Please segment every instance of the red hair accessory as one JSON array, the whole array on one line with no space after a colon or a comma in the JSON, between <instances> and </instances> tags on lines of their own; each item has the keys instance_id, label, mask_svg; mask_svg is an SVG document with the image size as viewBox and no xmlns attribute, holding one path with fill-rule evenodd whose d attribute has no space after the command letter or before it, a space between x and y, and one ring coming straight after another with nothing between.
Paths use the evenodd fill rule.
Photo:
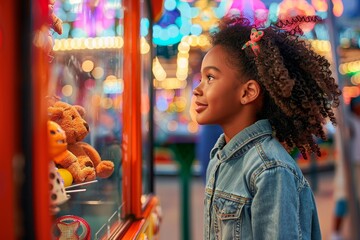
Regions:
<instances>
[{"instance_id":1,"label":"red hair accessory","mask_svg":"<svg viewBox=\"0 0 360 240\"><path fill-rule=\"evenodd\" d=\"M259 46L257 42L263 37L264 33L263 31L259 31L255 28L252 28L250 36L250 40L245 43L242 47L242 49L244 49L249 46L250 46L256 56L257 56L260 51L260 50Z\"/></svg>"}]
</instances>

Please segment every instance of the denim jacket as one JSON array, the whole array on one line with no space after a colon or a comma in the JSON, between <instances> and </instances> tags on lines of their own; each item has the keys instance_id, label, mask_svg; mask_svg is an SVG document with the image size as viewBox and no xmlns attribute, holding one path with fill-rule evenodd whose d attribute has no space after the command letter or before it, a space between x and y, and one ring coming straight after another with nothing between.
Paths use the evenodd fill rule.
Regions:
<instances>
[{"instance_id":1,"label":"denim jacket","mask_svg":"<svg viewBox=\"0 0 360 240\"><path fill-rule=\"evenodd\" d=\"M204 226L204 240L222 239L235 240L237 239L246 240L254 239L259 240L272 240L321 239L321 234L314 197L311 188L294 160L283 147L272 135L272 128L268 120L260 120L240 132L225 145L224 135L221 135L210 153L211 158L207 172L207 180L205 192Z\"/></svg>"}]
</instances>

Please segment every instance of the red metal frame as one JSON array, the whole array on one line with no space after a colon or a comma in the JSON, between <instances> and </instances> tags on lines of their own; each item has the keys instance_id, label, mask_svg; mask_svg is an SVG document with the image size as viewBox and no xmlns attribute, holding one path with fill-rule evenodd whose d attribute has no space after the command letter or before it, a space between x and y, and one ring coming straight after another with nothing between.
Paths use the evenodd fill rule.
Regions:
<instances>
[{"instance_id":1,"label":"red metal frame","mask_svg":"<svg viewBox=\"0 0 360 240\"><path fill-rule=\"evenodd\" d=\"M33 186L33 196L35 224L35 231L36 239L44 240L51 239L51 233L50 231L52 223L49 208L49 198L48 179L49 163L50 159L47 153L47 108L45 100L48 90L49 68L48 55L42 48L31 45L33 48L31 61L35 63L32 67L32 91L33 107L32 111L33 123L33 139L32 144L33 154L32 158L33 166L32 182ZM32 16L33 18L33 27L32 31L36 33L40 32L44 26L47 26L48 10L48 0L38 0L33 2Z\"/></svg>"},{"instance_id":2,"label":"red metal frame","mask_svg":"<svg viewBox=\"0 0 360 240\"><path fill-rule=\"evenodd\" d=\"M124 107L123 146L123 156L124 176L127 176L123 181L123 189L131 189L131 191L123 191L123 200L125 204L124 213L125 215L132 214L137 218L141 218L141 187L142 183L141 172L141 150L141 110L140 112L141 100L140 57L140 0L124 0L124 68L124 93L123 91Z\"/></svg>"},{"instance_id":3,"label":"red metal frame","mask_svg":"<svg viewBox=\"0 0 360 240\"><path fill-rule=\"evenodd\" d=\"M16 91L19 86L19 76L16 67L16 58L19 54L19 50L16 45L18 41L16 40L17 30L20 24L17 20L16 14L16 5L11 1L6 1L1 4L0 11L0 64L2 71L2 76L4 80L0 89L0 97L1 95L0 108L1 113L0 122L0 131L3 137L0 138L2 165L0 169L0 198L2 202L0 205L0 211L3 219L0 230L3 239L15 239L15 222L19 216L15 202L15 188L13 172L13 161L19 145L18 134L18 128L17 130L19 115L17 109L18 103L16 95Z\"/></svg>"},{"instance_id":4,"label":"red metal frame","mask_svg":"<svg viewBox=\"0 0 360 240\"><path fill-rule=\"evenodd\" d=\"M146 208L142 214L143 214L143 218L135 221L133 223L127 231L123 238L124 239L137 239L137 237L146 229L144 229L146 221L148 221L151 216L151 214L152 212L159 203L157 198L153 197L148 204Z\"/></svg>"}]
</instances>

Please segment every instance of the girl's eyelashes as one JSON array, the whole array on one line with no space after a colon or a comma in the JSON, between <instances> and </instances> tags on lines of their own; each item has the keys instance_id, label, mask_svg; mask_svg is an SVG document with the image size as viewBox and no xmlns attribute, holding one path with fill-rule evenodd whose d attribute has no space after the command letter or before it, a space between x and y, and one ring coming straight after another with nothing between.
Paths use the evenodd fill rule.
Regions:
<instances>
[{"instance_id":1,"label":"girl's eyelashes","mask_svg":"<svg viewBox=\"0 0 360 240\"><path fill-rule=\"evenodd\" d=\"M206 75L207 80L210 81L214 79L214 75L213 77L211 74L207 74L209 75Z\"/></svg>"},{"instance_id":2,"label":"girl's eyelashes","mask_svg":"<svg viewBox=\"0 0 360 240\"><path fill-rule=\"evenodd\" d=\"M214 79L214 76L210 74L206 74L208 75L205 75L205 78L207 82L208 82ZM200 84L202 82L203 78L198 78L200 79L196 79L197 83Z\"/></svg>"}]
</instances>

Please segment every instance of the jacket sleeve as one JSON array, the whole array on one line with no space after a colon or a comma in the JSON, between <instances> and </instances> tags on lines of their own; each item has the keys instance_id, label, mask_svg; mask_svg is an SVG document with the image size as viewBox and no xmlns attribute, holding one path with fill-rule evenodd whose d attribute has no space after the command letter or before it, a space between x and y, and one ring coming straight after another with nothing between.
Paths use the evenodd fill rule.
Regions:
<instances>
[{"instance_id":1,"label":"jacket sleeve","mask_svg":"<svg viewBox=\"0 0 360 240\"><path fill-rule=\"evenodd\" d=\"M299 195L297 189L296 177L289 169L279 166L264 170L254 178L254 196L251 210L253 239L275 239L279 240L284 239L299 239L300 232L299 215Z\"/></svg>"}]
</instances>

